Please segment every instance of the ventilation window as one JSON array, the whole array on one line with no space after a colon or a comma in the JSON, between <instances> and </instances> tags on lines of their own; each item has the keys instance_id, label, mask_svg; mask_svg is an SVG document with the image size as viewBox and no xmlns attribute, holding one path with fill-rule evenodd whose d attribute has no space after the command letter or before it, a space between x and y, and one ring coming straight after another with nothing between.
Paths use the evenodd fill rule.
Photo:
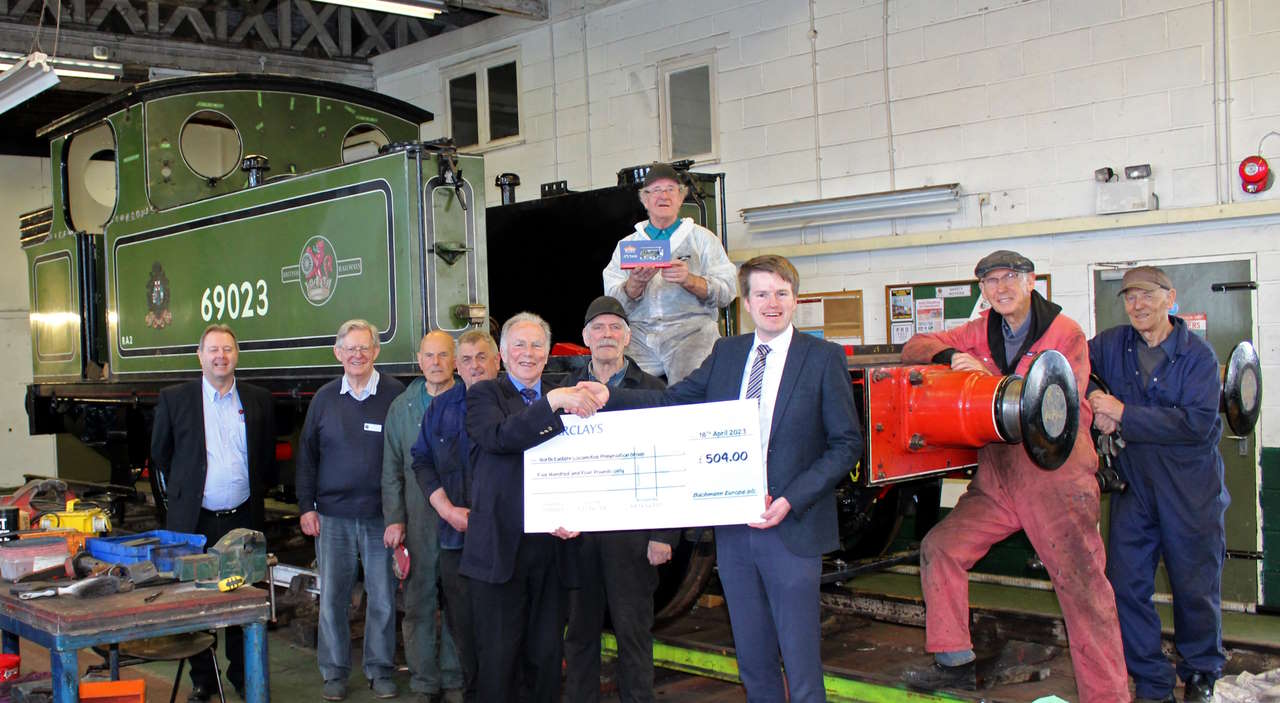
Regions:
<instances>
[{"instance_id":1,"label":"ventilation window","mask_svg":"<svg viewBox=\"0 0 1280 703\"><path fill-rule=\"evenodd\" d=\"M660 140L664 160L691 159L703 163L716 160L718 156L718 123L714 55L683 58L660 63L658 67L659 78Z\"/></svg>"},{"instance_id":2,"label":"ventilation window","mask_svg":"<svg viewBox=\"0 0 1280 703\"><path fill-rule=\"evenodd\" d=\"M66 186L68 213L73 230L102 234L104 225L110 220L116 204L117 186L115 137L110 125L104 123L72 136L67 153Z\"/></svg>"},{"instance_id":3,"label":"ventilation window","mask_svg":"<svg viewBox=\"0 0 1280 703\"><path fill-rule=\"evenodd\" d=\"M388 144L389 140L386 134L378 128L367 124L358 124L349 130L343 140L341 157L342 163L347 163L376 156L380 148Z\"/></svg>"},{"instance_id":4,"label":"ventilation window","mask_svg":"<svg viewBox=\"0 0 1280 703\"><path fill-rule=\"evenodd\" d=\"M205 179L218 180L226 177L238 169L242 153L240 136L235 126L228 117L219 112L204 110L194 114L187 119L181 130L180 147L182 157L193 172Z\"/></svg>"}]
</instances>

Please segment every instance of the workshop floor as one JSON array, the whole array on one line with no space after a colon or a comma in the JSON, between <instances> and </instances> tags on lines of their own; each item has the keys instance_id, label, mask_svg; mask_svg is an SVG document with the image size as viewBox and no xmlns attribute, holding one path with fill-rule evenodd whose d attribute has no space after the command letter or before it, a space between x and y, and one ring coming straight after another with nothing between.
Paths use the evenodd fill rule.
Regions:
<instances>
[{"instance_id":1,"label":"workshop floor","mask_svg":"<svg viewBox=\"0 0 1280 703\"><path fill-rule=\"evenodd\" d=\"M321 701L322 681L317 670L314 650L296 645L289 640L287 630L269 632L268 640L271 701L287 703L298 701ZM700 703L725 703L742 701L746 698L740 685L660 670L656 674L655 691L665 702L696 701ZM146 703L168 703L177 663L147 663L122 669L121 678L146 680ZM21 644L22 674L49 671L49 660L47 650L24 640ZM356 642L353 662L355 672L350 680L348 701L352 703L371 703L376 700L359 670L359 642ZM409 690L408 671L401 670L395 677L402 693L397 700L415 701ZM79 655L79 667L82 674L87 666L103 661L91 650L82 650ZM190 689L190 682L185 668L176 701L185 701ZM227 702L242 703L225 681ZM615 693L602 695L602 703L619 701ZM607 678L612 669L607 662L604 671ZM225 670L226 663L223 659L221 666Z\"/></svg>"}]
</instances>

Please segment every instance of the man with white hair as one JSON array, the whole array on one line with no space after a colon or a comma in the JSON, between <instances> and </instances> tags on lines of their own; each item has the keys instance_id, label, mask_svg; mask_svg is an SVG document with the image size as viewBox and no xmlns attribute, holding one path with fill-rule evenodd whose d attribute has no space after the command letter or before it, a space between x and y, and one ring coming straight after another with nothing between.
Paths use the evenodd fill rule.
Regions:
<instances>
[{"instance_id":1,"label":"man with white hair","mask_svg":"<svg viewBox=\"0 0 1280 703\"><path fill-rule=\"evenodd\" d=\"M518 313L503 325L499 347L507 373L497 379L475 383L467 393L466 431L473 445L473 482L460 573L469 578L475 628L477 665L476 700L482 703L511 703L526 693L529 703L559 703L560 691L565 592L573 583L574 557L568 540L577 535L560 529L553 535L523 533L523 452L563 432L561 411L589 417L601 406L590 393L574 388L557 388L542 377L551 342L550 328L543 319L530 313Z\"/></svg>"},{"instance_id":2,"label":"man with white hair","mask_svg":"<svg viewBox=\"0 0 1280 703\"><path fill-rule=\"evenodd\" d=\"M391 403L405 388L393 377L382 377L373 366L380 350L377 327L358 318L340 325L333 350L343 369L343 376L322 386L311 400L298 443L296 483L302 532L316 538L316 556L321 585L317 656L324 682L323 699L334 701L345 699L350 671L350 629L347 614L359 564L364 566L364 586L367 597L365 618L363 668L375 696L388 699L399 694L392 678L395 668L395 586L389 549L385 546L381 488L384 421Z\"/></svg>"},{"instance_id":3,"label":"man with white hair","mask_svg":"<svg viewBox=\"0 0 1280 703\"><path fill-rule=\"evenodd\" d=\"M632 336L626 351L649 374L664 377L667 383L674 384L696 369L707 356L719 335L719 310L730 304L738 294L737 270L715 233L678 214L688 191L673 166L655 162L649 167L639 197L648 215L648 220L636 224L635 231L621 240L603 274L604 292L621 303L630 321ZM670 263L662 267L644 266L622 270L620 246L628 241L670 241Z\"/></svg>"}]
</instances>

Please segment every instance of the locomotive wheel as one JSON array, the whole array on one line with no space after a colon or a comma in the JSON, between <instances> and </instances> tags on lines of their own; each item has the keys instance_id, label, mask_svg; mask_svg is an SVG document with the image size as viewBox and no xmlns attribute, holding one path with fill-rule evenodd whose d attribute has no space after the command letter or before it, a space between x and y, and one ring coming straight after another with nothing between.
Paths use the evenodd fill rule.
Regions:
<instances>
[{"instance_id":1,"label":"locomotive wheel","mask_svg":"<svg viewBox=\"0 0 1280 703\"><path fill-rule=\"evenodd\" d=\"M655 625L681 616L691 609L713 575L715 562L714 540L711 527L687 531L673 551L672 559L659 568L659 583L654 595ZM691 533L697 533L694 540L689 539Z\"/></svg>"}]
</instances>

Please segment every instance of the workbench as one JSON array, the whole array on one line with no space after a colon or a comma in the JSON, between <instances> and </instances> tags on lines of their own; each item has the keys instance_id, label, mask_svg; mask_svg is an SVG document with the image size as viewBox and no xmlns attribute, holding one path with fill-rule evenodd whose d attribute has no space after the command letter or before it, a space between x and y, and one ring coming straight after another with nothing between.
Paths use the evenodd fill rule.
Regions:
<instances>
[{"instance_id":1,"label":"workbench","mask_svg":"<svg viewBox=\"0 0 1280 703\"><path fill-rule=\"evenodd\" d=\"M139 639L216 629L236 625L244 627L246 703L269 703L266 630L270 610L265 590L247 586L225 593L210 589L197 589L190 582L154 587L141 587L128 592L84 599L62 596L22 600L9 593L8 584L0 584L0 628L4 653L17 653L20 637L49 649L55 703L72 703L79 700L79 676L77 650L93 646L106 646ZM159 596L148 602L144 600L158 592Z\"/></svg>"}]
</instances>

